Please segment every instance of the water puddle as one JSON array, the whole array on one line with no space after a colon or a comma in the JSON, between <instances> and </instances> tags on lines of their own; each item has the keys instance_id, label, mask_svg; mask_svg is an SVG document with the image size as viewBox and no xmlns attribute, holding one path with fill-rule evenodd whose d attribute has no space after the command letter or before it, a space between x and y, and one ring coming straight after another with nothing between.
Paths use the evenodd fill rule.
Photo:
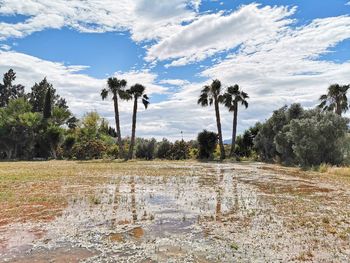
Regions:
<instances>
[{"instance_id":1,"label":"water puddle","mask_svg":"<svg viewBox=\"0 0 350 263\"><path fill-rule=\"evenodd\" d=\"M246 255L233 240L240 238L245 242L242 233L250 227L251 240L258 238L255 233L268 233L274 226L276 234L283 232L283 224L273 217L273 207L264 200L264 192L251 182L268 180L259 176L259 171L250 167L240 166L208 164L199 164L188 169L188 175L174 176L162 175L134 176L131 171L127 174L103 174L105 180L93 187L86 185L65 185L64 191L71 193L67 207L59 217L49 223L16 224L11 227L7 226L7 236L0 230L0 261L7 258L8 262L46 262L51 258L55 262L127 262L234 262L240 254L242 259ZM301 182L302 187L309 189L305 182ZM181 168L174 164L172 169Z\"/></svg>"}]
</instances>

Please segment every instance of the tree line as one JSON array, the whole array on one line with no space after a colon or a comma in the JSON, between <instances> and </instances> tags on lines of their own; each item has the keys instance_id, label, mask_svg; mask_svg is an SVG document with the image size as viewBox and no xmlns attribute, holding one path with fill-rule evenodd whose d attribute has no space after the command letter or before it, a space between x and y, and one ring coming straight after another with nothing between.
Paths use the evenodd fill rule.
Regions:
<instances>
[{"instance_id":1,"label":"tree line","mask_svg":"<svg viewBox=\"0 0 350 263\"><path fill-rule=\"evenodd\" d=\"M46 78L32 86L30 92L26 93L23 85L15 84L16 73L11 69L3 75L3 81L0 85L0 159L18 159L29 160L37 158L44 159L78 159L117 158L127 160L135 157L150 160L157 158L162 159L177 160L195 158L208 160L213 159L224 160L226 156L236 159L246 158L272 162L308 166L322 163L343 164L350 155L350 142L347 119L341 116L348 110L347 92L350 85L330 85L327 94L320 96L320 104L314 109L303 109L300 104L293 104L289 107L285 106L273 112L272 116L263 123L258 123L247 130L241 135L237 136L238 111L240 106L247 108L249 96L236 84L225 89L219 80L213 80L211 84L203 87L199 95L198 104L204 107L214 106L217 128L217 132L204 130L198 134L197 139L187 142L180 140L173 143L166 139L161 140L136 138L137 117L138 107L140 103L147 109L151 101L146 93L146 87L140 84L135 84L128 88L127 80L110 77L100 94L103 101L109 97L113 100L115 120L115 128L111 127L106 119L102 118L97 112L88 112L79 120L71 112L65 99L60 96ZM122 137L119 108L121 101L133 101L131 137ZM230 145L225 145L223 140L220 113L221 105L232 114L232 136Z\"/></svg>"},{"instance_id":2,"label":"tree line","mask_svg":"<svg viewBox=\"0 0 350 263\"><path fill-rule=\"evenodd\" d=\"M305 109L299 104L293 104L289 107L285 106L273 112L272 116L263 123L259 122L236 138L238 103L248 107L247 99L248 95L239 89L239 85L229 86L223 94L220 80L214 80L210 86L203 87L197 103L203 106L214 105L217 127L217 134L204 131L198 138L199 143L203 137L207 144L207 149L202 157L210 157L215 148L215 139L219 141L221 159L225 159L225 154L229 150L223 146L220 119L220 112L219 105L222 104L233 113L232 143L229 152L229 156L237 159L247 158L271 162L277 162L289 165L314 166L323 163L336 165L343 164L350 164L350 149L349 120L341 116L349 109L347 95L350 85L344 85L334 84L329 87L327 93L319 97L320 103L315 109Z\"/></svg>"}]
</instances>

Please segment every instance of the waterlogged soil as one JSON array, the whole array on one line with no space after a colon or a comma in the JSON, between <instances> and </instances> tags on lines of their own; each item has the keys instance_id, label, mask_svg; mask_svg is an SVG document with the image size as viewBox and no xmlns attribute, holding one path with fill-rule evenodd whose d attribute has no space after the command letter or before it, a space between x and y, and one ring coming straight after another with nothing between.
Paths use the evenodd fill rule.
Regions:
<instances>
[{"instance_id":1,"label":"waterlogged soil","mask_svg":"<svg viewBox=\"0 0 350 263\"><path fill-rule=\"evenodd\" d=\"M0 229L0 262L328 262L350 262L350 185L348 181L315 174L301 172L258 163L238 164L226 164L186 162L158 162L113 165L101 163L95 164L109 169L77 169L67 177L64 172L53 179L35 177L31 180L12 182L20 199L1 198ZM36 197L33 202L23 202L23 192ZM10 187L3 182L3 186L10 195ZM32 184L42 184L27 192ZM71 162L69 166L85 166Z\"/></svg>"}]
</instances>

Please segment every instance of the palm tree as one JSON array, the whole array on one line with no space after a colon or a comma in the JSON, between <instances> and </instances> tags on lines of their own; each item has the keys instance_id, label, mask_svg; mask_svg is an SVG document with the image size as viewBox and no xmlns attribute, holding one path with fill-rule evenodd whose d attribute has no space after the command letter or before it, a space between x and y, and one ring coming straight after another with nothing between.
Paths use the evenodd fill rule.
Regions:
<instances>
[{"instance_id":1,"label":"palm tree","mask_svg":"<svg viewBox=\"0 0 350 263\"><path fill-rule=\"evenodd\" d=\"M333 111L340 116L348 110L348 105L347 92L350 87L350 85L344 85L334 84L330 86L329 86L327 94L321 96L319 100L322 102L317 106L320 108L324 110L325 111Z\"/></svg>"},{"instance_id":2,"label":"palm tree","mask_svg":"<svg viewBox=\"0 0 350 263\"><path fill-rule=\"evenodd\" d=\"M231 158L234 154L235 145L236 141L237 123L238 109L238 104L240 103L246 107L244 108L248 108L248 104L247 99L249 98L248 94L242 91L237 84L236 85L228 87L226 92L223 96L223 101L224 105L228 108L230 112L233 112L233 124L232 137L230 154Z\"/></svg>"},{"instance_id":3,"label":"palm tree","mask_svg":"<svg viewBox=\"0 0 350 263\"><path fill-rule=\"evenodd\" d=\"M118 101L118 97L122 100L126 100L130 99L130 98L129 94L125 91L126 84L127 86L127 81L123 79L121 80L118 79L114 77L112 77L107 80L108 88L106 89L107 88L102 89L101 94L102 100L105 100L108 96L111 93L114 104L115 120L115 121L117 133L117 138L119 149L120 155L118 156L122 157L124 156L124 152L121 133L120 125L119 110Z\"/></svg>"},{"instance_id":4,"label":"palm tree","mask_svg":"<svg viewBox=\"0 0 350 263\"><path fill-rule=\"evenodd\" d=\"M138 99L141 98L144 106L147 110L148 105L150 104L148 96L145 93L145 88L143 85L139 84L135 84L127 91L130 96L134 99L133 113L132 120L132 130L131 141L128 155L128 159L132 159L135 142L136 125L137 113Z\"/></svg>"},{"instance_id":5,"label":"palm tree","mask_svg":"<svg viewBox=\"0 0 350 263\"><path fill-rule=\"evenodd\" d=\"M199 97L198 102L202 107L210 106L214 104L216 116L217 127L219 139L220 153L220 158L221 160L225 159L225 153L222 136L221 123L220 116L219 103L223 101L223 97L221 93L221 82L218 80L213 80L212 84L204 86Z\"/></svg>"}]
</instances>

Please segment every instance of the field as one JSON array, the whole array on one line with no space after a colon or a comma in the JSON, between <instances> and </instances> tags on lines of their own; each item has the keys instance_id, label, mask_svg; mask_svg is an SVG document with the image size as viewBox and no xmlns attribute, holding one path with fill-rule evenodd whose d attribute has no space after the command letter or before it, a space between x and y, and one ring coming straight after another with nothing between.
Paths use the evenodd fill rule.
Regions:
<instances>
[{"instance_id":1,"label":"field","mask_svg":"<svg viewBox=\"0 0 350 263\"><path fill-rule=\"evenodd\" d=\"M158 161L144 162L91 161L87 162L52 161L48 162L0 162L0 262L235 262L350 262L350 173L348 169L327 168L323 173L307 172L296 169L258 163L202 163L193 161L175 162Z\"/></svg>"}]
</instances>

